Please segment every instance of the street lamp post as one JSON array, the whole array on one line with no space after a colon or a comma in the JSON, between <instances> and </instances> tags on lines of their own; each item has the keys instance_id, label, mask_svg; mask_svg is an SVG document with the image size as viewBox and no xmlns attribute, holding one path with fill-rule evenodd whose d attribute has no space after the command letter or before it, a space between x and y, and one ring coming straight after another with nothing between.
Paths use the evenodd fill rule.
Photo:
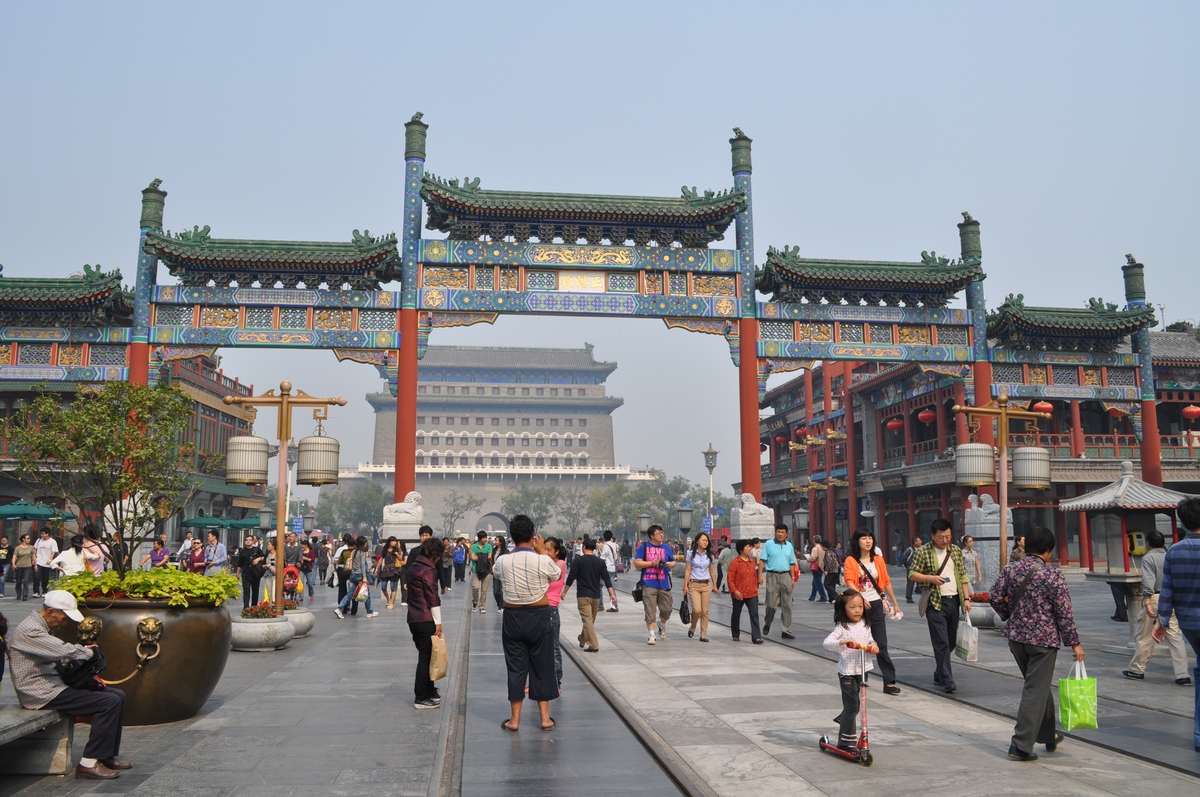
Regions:
<instances>
[{"instance_id":1,"label":"street lamp post","mask_svg":"<svg viewBox=\"0 0 1200 797\"><path fill-rule=\"evenodd\" d=\"M686 503L678 508L679 524L684 537L685 545L690 542L688 537L691 527L693 510L689 502L684 502Z\"/></svg>"},{"instance_id":2,"label":"street lamp post","mask_svg":"<svg viewBox=\"0 0 1200 797\"><path fill-rule=\"evenodd\" d=\"M996 444L998 449L1000 468L998 491L1000 512L999 527L999 559L1001 570L1007 565L1008 521L1008 475L1007 452L1009 440L1009 419L1020 419L1034 421L1053 418L1050 413L1034 412L1008 407L1009 396L1003 393L996 399L997 406L973 407L956 405L952 409L954 413L964 414L969 417L978 416L990 423L992 418L998 418Z\"/></svg>"},{"instance_id":3,"label":"street lamp post","mask_svg":"<svg viewBox=\"0 0 1200 797\"><path fill-rule=\"evenodd\" d=\"M284 603L283 586L284 539L288 515L287 495L289 483L288 468L288 441L291 437L292 411L297 407L313 408L314 419L321 420L327 419L328 405L346 406L346 398L317 398L298 390L293 395L291 382L285 380L280 385L278 396L273 389L257 397L225 396L222 401L227 405L240 405L252 407L268 406L278 408L277 435L279 442L279 485L277 491L276 524L276 566L274 595L278 609L282 612ZM264 517L260 511L260 527Z\"/></svg>"},{"instance_id":4,"label":"street lamp post","mask_svg":"<svg viewBox=\"0 0 1200 797\"><path fill-rule=\"evenodd\" d=\"M709 443L708 449L702 452L705 462L705 466L708 470L710 477L709 504L709 511L713 506L713 499L714 495L713 488L713 473L717 463L717 456L719 452L713 449L711 442Z\"/></svg>"},{"instance_id":5,"label":"street lamp post","mask_svg":"<svg viewBox=\"0 0 1200 797\"><path fill-rule=\"evenodd\" d=\"M638 530L642 535L649 531L651 516L643 511L637 515Z\"/></svg>"}]
</instances>

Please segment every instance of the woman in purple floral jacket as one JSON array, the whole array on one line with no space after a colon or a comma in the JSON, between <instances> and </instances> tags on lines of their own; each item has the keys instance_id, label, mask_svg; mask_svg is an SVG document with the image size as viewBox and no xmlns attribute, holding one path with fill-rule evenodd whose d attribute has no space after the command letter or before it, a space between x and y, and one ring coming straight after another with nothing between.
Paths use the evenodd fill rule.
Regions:
<instances>
[{"instance_id":1,"label":"woman in purple floral jacket","mask_svg":"<svg viewBox=\"0 0 1200 797\"><path fill-rule=\"evenodd\" d=\"M1085 653L1080 644L1069 593L1062 572L1049 562L1056 542L1054 533L1044 527L1035 527L1025 537L1025 557L1006 566L990 589L989 602L1001 618L1008 622L1002 634L1009 639L1009 647L1024 677L1024 685L1014 733L1008 754L1014 760L1029 761L1039 758L1032 750L1035 743L1045 744L1047 752L1054 752L1064 737L1056 731L1056 712L1051 690L1059 644L1072 646L1075 661L1083 661Z\"/></svg>"}]
</instances>

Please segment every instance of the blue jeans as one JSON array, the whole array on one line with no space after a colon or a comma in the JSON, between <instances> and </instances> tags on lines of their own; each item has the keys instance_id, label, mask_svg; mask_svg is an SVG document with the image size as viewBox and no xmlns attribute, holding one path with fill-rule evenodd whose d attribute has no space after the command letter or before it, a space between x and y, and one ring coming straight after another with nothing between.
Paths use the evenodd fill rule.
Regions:
<instances>
[{"instance_id":1,"label":"blue jeans","mask_svg":"<svg viewBox=\"0 0 1200 797\"><path fill-rule=\"evenodd\" d=\"M307 572L302 571L302 575L305 585L305 589L311 599L315 599L315 589L317 581L317 575L314 569Z\"/></svg>"},{"instance_id":2,"label":"blue jeans","mask_svg":"<svg viewBox=\"0 0 1200 797\"><path fill-rule=\"evenodd\" d=\"M346 595L339 606L339 610L343 612L349 610L358 586L362 581L362 577L357 574L352 574L349 578L348 583L348 587ZM368 615L372 613L372 606L370 588L369 583L366 589L365 609Z\"/></svg>"},{"instance_id":3,"label":"blue jeans","mask_svg":"<svg viewBox=\"0 0 1200 797\"><path fill-rule=\"evenodd\" d=\"M5 597L5 582L11 567L11 565L7 564L0 566L0 597Z\"/></svg>"},{"instance_id":4,"label":"blue jeans","mask_svg":"<svg viewBox=\"0 0 1200 797\"><path fill-rule=\"evenodd\" d=\"M826 601L828 600L823 581L823 573L819 571L812 573L813 583L812 589L810 593L809 601L815 600L819 594L820 601Z\"/></svg>"},{"instance_id":5,"label":"blue jeans","mask_svg":"<svg viewBox=\"0 0 1200 797\"><path fill-rule=\"evenodd\" d=\"M1181 633L1190 644L1197 656L1198 662L1193 672L1194 705L1195 711L1194 746L1200 749L1200 630L1181 629ZM1177 616L1173 621L1178 622Z\"/></svg>"}]
</instances>

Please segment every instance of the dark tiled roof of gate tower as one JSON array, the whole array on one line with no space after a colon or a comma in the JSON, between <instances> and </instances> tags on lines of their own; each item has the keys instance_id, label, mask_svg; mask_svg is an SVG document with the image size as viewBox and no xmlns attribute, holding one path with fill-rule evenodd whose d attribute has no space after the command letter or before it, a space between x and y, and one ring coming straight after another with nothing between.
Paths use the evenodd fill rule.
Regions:
<instances>
[{"instance_id":1,"label":"dark tiled roof of gate tower","mask_svg":"<svg viewBox=\"0 0 1200 797\"><path fill-rule=\"evenodd\" d=\"M588 345L581 349L491 347L429 346L420 363L420 369L455 368L497 368L505 370L530 369L535 370L583 370L611 374L617 367L616 363L595 360L592 347Z\"/></svg>"}]
</instances>

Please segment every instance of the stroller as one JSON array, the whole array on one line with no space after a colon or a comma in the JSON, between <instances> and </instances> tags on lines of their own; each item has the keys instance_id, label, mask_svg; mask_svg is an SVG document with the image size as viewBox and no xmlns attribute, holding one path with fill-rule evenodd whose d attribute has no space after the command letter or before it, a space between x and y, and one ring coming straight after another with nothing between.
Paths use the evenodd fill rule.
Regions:
<instances>
[{"instance_id":1,"label":"stroller","mask_svg":"<svg viewBox=\"0 0 1200 797\"><path fill-rule=\"evenodd\" d=\"M286 602L298 602L303 591L303 584L301 578L301 574L298 568L294 566L288 566L284 571L284 578L283 583L284 597Z\"/></svg>"}]
</instances>

